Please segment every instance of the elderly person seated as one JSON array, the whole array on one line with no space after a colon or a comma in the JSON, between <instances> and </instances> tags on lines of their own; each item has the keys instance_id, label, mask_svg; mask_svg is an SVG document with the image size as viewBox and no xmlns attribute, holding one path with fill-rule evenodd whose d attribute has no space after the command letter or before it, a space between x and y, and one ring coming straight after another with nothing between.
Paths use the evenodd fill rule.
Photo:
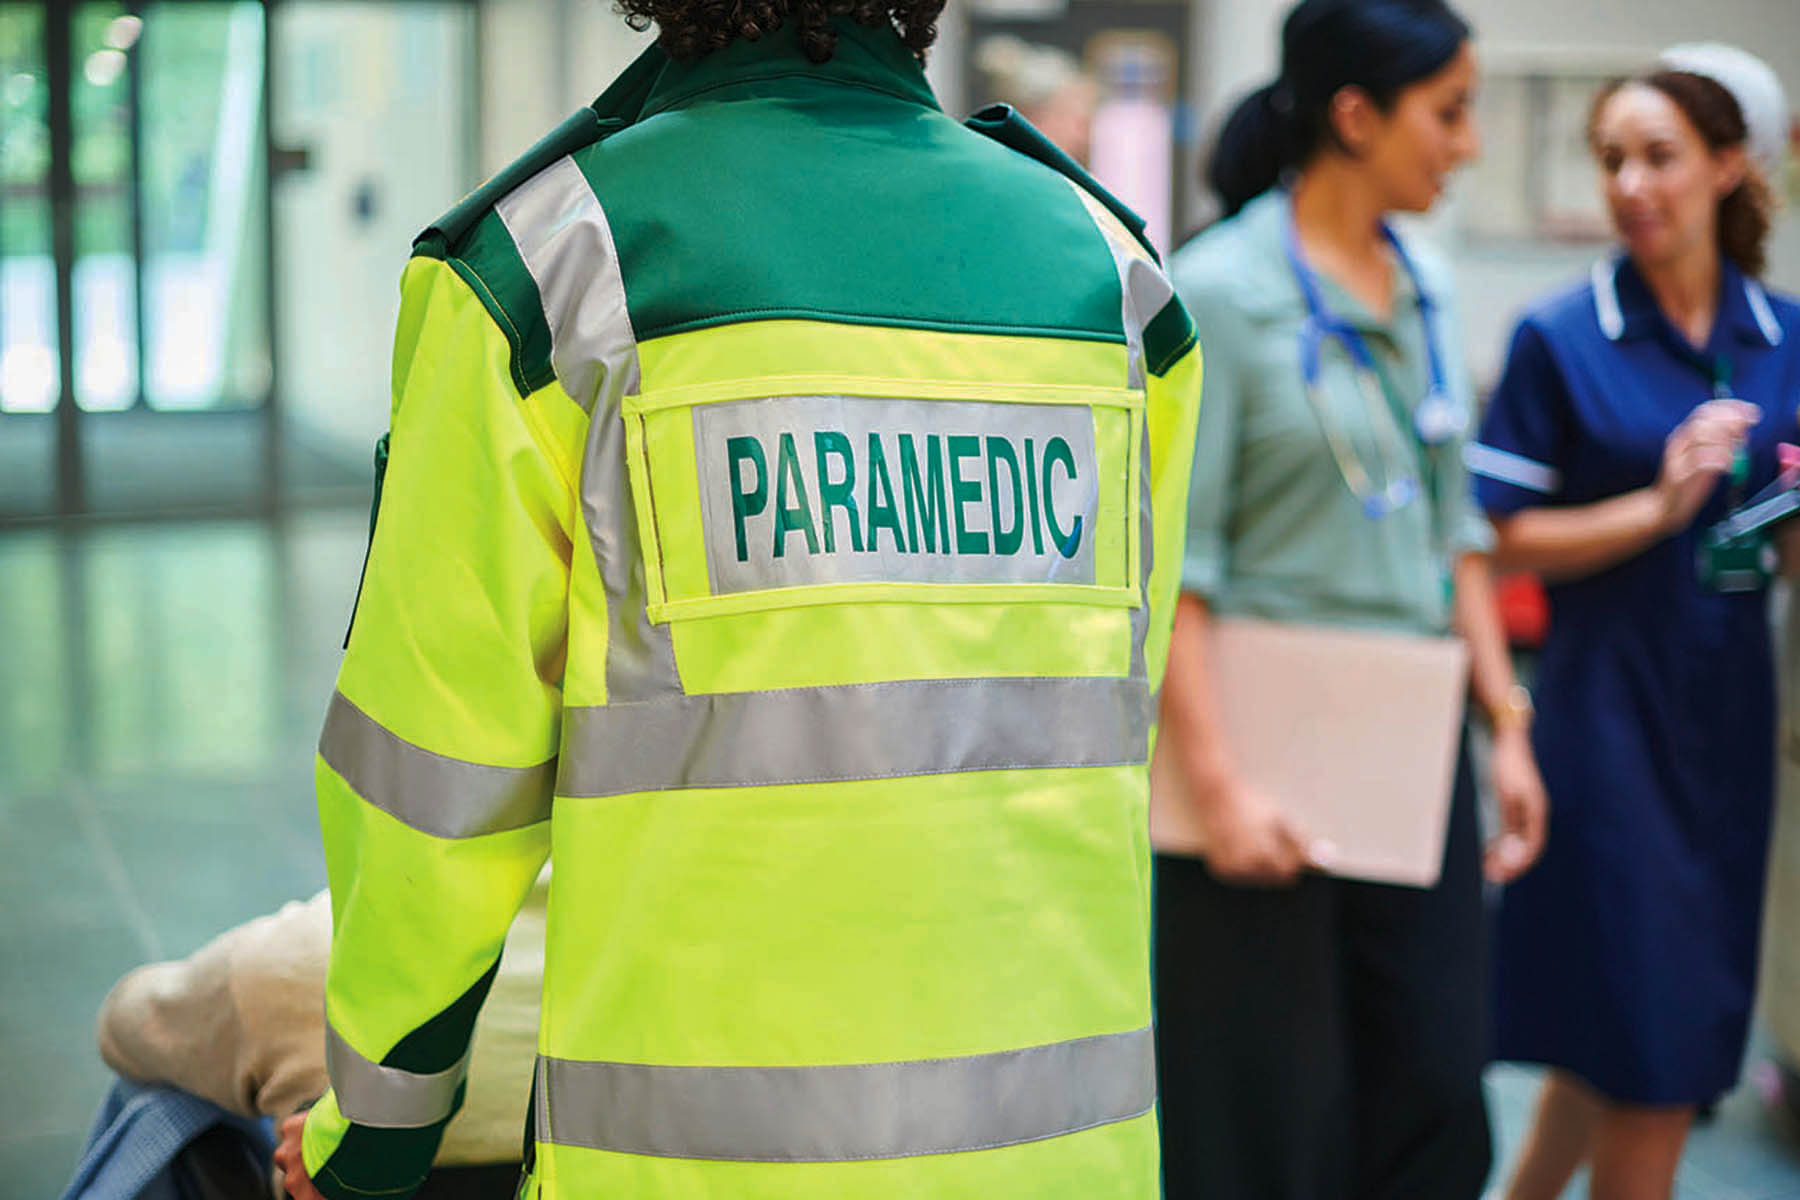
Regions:
<instances>
[{"instance_id":1,"label":"elderly person seated","mask_svg":"<svg viewBox=\"0 0 1800 1200\"><path fill-rule=\"evenodd\" d=\"M239 1118L285 1118L308 1107L328 1088L323 1000L332 924L329 895L324 892L228 930L185 959L142 966L125 975L106 997L98 1022L99 1049L108 1066L129 1082L177 1089ZM449 1125L420 1197L510 1199L516 1187L536 1048L549 874L546 869L511 928L501 965L475 1028L464 1105ZM95 1194L80 1187L90 1170L78 1173L74 1195ZM270 1195L283 1195L278 1178L268 1184Z\"/></svg>"}]
</instances>

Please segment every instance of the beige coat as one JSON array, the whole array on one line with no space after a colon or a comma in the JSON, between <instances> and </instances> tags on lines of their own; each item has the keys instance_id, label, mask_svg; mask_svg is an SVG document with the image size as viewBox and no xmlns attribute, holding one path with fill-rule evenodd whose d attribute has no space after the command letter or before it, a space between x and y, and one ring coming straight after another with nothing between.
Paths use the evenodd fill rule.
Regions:
<instances>
[{"instance_id":1,"label":"beige coat","mask_svg":"<svg viewBox=\"0 0 1800 1200\"><path fill-rule=\"evenodd\" d=\"M282 1117L314 1102L327 1087L323 996L332 930L328 893L322 893L226 931L187 958L139 967L120 980L103 1003L98 1026L100 1053L110 1067L129 1080L177 1086L241 1115ZM436 1160L439 1166L519 1162L535 1056L545 937L546 871L532 892L508 936L500 968L475 1028L465 1104L449 1125Z\"/></svg>"}]
</instances>

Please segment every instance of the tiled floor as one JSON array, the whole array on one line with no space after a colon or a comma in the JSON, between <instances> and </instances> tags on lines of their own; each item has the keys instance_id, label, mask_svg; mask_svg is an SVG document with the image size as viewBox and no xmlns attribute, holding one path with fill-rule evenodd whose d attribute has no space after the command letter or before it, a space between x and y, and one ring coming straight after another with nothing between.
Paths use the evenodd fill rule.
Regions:
<instances>
[{"instance_id":1,"label":"tiled floor","mask_svg":"<svg viewBox=\"0 0 1800 1200\"><path fill-rule=\"evenodd\" d=\"M1770 1111L1760 1096L1756 1080L1764 1073L1767 1050L1760 1043L1752 1047L1746 1081L1723 1102L1715 1119L1697 1127L1688 1144L1675 1189L1676 1200L1800 1200L1800 1131L1790 1119ZM1503 1166L1496 1174L1490 1196L1498 1196L1504 1173L1525 1133L1538 1080L1537 1071L1513 1066L1497 1066L1489 1070L1488 1082L1493 1111L1498 1160ZM1565 1193L1566 1200L1586 1196L1584 1176L1579 1176Z\"/></svg>"},{"instance_id":2,"label":"tiled floor","mask_svg":"<svg viewBox=\"0 0 1800 1200\"><path fill-rule=\"evenodd\" d=\"M277 526L254 522L110 527L73 535L35 529L0 533L0 838L0 1155L0 1195L12 1200L55 1198L65 1182L108 1076L93 1048L94 1013L114 979L140 961L187 953L221 929L321 887L323 867L311 794L311 759L360 567L367 512L296 517Z\"/></svg>"},{"instance_id":3,"label":"tiled floor","mask_svg":"<svg viewBox=\"0 0 1800 1200\"><path fill-rule=\"evenodd\" d=\"M365 512L300 515L273 525L252 522L110 527L69 535L45 529L0 532L0 852L0 1150L0 1193L7 1200L54 1198L65 1182L107 1078L91 1038L95 1010L113 980L138 961L187 953L220 929L321 887L323 868L312 801L310 761L361 564ZM1800 1137L1771 1120L1747 1085L1694 1138L1677 1195L1684 1200L1800 1199ZM1503 1067L1490 1076L1503 1162L1521 1135L1532 1086L1530 1073Z\"/></svg>"}]
</instances>

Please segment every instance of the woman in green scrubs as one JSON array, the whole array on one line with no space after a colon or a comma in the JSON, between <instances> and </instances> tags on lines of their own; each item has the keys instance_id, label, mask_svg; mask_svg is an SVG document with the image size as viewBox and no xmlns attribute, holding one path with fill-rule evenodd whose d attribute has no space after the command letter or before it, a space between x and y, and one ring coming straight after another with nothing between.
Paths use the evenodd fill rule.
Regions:
<instances>
[{"instance_id":1,"label":"woman in green scrubs","mask_svg":"<svg viewBox=\"0 0 1800 1200\"><path fill-rule=\"evenodd\" d=\"M1484 855L1488 879L1513 879L1533 862L1543 841L1545 800L1527 737L1530 708L1512 675L1487 572L1488 527L1471 506L1461 455L1472 405L1444 275L1387 226L1388 214L1429 210L1452 171L1479 150L1471 107L1477 73L1467 25L1439 0L1305 0L1286 19L1281 79L1247 99L1226 125L1208 177L1228 216L1174 256L1172 276L1198 327L1207 358L1181 596L1161 725L1190 785L1185 800L1204 838L1199 858L1159 854L1156 885L1158 1033L1167 1196L1216 1200L1480 1196L1491 1158L1480 1073L1486 1059L1483 865L1468 756L1459 763L1441 880L1429 890L1328 877L1331 850L1242 778L1222 740L1205 647L1214 614L1425 635L1462 634L1472 654L1472 696L1494 723L1493 781L1504 823Z\"/></svg>"}]
</instances>

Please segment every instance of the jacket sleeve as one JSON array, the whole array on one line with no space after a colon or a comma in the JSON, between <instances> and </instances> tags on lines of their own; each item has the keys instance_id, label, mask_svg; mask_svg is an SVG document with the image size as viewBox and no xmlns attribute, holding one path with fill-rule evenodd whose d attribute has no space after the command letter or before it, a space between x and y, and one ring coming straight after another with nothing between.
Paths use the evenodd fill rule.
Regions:
<instances>
[{"instance_id":1,"label":"jacket sleeve","mask_svg":"<svg viewBox=\"0 0 1800 1200\"><path fill-rule=\"evenodd\" d=\"M1153 518L1152 556L1148 600L1152 616L1146 638L1146 662L1153 691L1160 688L1166 667L1176 600L1184 574L1184 547L1188 541L1190 480L1196 465L1196 441L1202 391L1202 353L1194 324L1180 299L1172 297L1145 329L1147 419L1151 452L1150 468Z\"/></svg>"},{"instance_id":2,"label":"jacket sleeve","mask_svg":"<svg viewBox=\"0 0 1800 1200\"><path fill-rule=\"evenodd\" d=\"M1467 447L1464 458L1475 476L1474 499L1491 517L1502 518L1528 507L1570 502L1563 492L1563 477L1573 458L1575 431L1568 386L1545 335L1534 320L1528 317L1516 327L1500 381L1490 400L1478 439Z\"/></svg>"},{"instance_id":3,"label":"jacket sleeve","mask_svg":"<svg viewBox=\"0 0 1800 1200\"><path fill-rule=\"evenodd\" d=\"M555 383L522 397L511 368L512 344L475 292L482 281L460 265L420 256L406 269L396 341L389 460L356 616L314 768L332 902L333 936L326 986L326 1062L332 1087L308 1115L303 1162L321 1192L333 1200L410 1194L427 1173L448 1119L460 1107L472 1026L496 972L505 935L548 855L550 805L559 735L570 550L576 512L570 456L544 406L571 403Z\"/></svg>"},{"instance_id":4,"label":"jacket sleeve","mask_svg":"<svg viewBox=\"0 0 1800 1200\"><path fill-rule=\"evenodd\" d=\"M1146 599L1149 611L1145 637L1145 664L1152 693L1159 691L1165 670L1188 530L1187 496L1193 468L1201 383L1201 357L1195 325L1162 264L1108 207L1082 186L1074 190L1109 247L1121 285L1128 348L1136 340L1145 394L1145 440L1149 443L1148 490L1151 509L1150 538L1142 550L1151 557Z\"/></svg>"}]
</instances>

